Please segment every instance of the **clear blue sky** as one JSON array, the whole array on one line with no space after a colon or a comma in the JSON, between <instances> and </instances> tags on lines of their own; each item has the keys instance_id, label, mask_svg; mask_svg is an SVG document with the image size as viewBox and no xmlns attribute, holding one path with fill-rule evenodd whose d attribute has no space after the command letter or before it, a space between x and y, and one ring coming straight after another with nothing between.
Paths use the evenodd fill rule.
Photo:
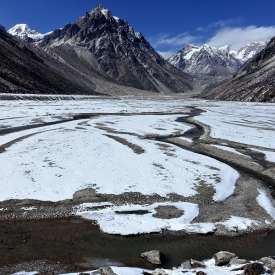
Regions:
<instances>
[{"instance_id":1,"label":"clear blue sky","mask_svg":"<svg viewBox=\"0 0 275 275\"><path fill-rule=\"evenodd\" d=\"M87 0L0 0L0 24L8 28L17 23L28 23L32 28L42 32L46 32L63 26L67 23L72 22L87 11L91 9L99 2L112 11L114 15L126 19L136 30L141 32L160 50L173 50L176 46L167 46L175 41L179 48L180 41L184 42L183 35L187 36L187 42L191 42L198 43L207 41L212 36L222 28L229 27L238 27L257 26L269 27L275 25L275 0L174 0L103 0L99 1ZM181 38L182 40L167 40L163 41L163 38L176 38ZM167 43L161 44L161 41Z\"/></svg>"}]
</instances>

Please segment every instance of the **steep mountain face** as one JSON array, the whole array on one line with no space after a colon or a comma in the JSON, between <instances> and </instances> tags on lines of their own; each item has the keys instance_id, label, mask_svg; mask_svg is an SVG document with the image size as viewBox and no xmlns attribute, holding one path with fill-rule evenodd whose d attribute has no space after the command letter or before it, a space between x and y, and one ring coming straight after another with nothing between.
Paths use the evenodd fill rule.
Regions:
<instances>
[{"instance_id":1,"label":"steep mountain face","mask_svg":"<svg viewBox=\"0 0 275 275\"><path fill-rule=\"evenodd\" d=\"M232 51L232 52L238 60L240 60L243 64L252 58L258 53L265 48L266 44L265 42L253 42L241 48L237 51Z\"/></svg>"},{"instance_id":2,"label":"steep mountain face","mask_svg":"<svg viewBox=\"0 0 275 275\"><path fill-rule=\"evenodd\" d=\"M131 86L139 89L148 90L166 93L169 92L185 92L192 89L191 83L193 78L176 68L163 59L151 46L146 40L141 33L137 33L127 22L112 15L110 11L99 6L84 16L74 23L66 25L63 29L55 30L52 34L48 35L37 44L48 52L60 58L65 63L89 77L92 74L97 74L107 79L126 86Z\"/></svg>"},{"instance_id":3,"label":"steep mountain face","mask_svg":"<svg viewBox=\"0 0 275 275\"><path fill-rule=\"evenodd\" d=\"M27 41L31 42L40 40L50 33L43 34L31 29L27 24L18 24L8 30L8 33L21 39Z\"/></svg>"},{"instance_id":4,"label":"steep mountain face","mask_svg":"<svg viewBox=\"0 0 275 275\"><path fill-rule=\"evenodd\" d=\"M201 86L201 88L205 88L207 86L223 80L232 76L240 67L241 63L230 51L229 47L218 48L212 47L208 45L204 45L200 47L192 45L187 45L175 55L169 58L168 61L173 65L187 73L191 74L196 80L198 86Z\"/></svg>"},{"instance_id":5,"label":"steep mountain face","mask_svg":"<svg viewBox=\"0 0 275 275\"><path fill-rule=\"evenodd\" d=\"M180 69L184 70L186 72L196 75L196 74L219 75L225 76L233 73L237 71L240 66L240 62L234 56L230 51L229 47L220 48L216 48L205 44L204 46L198 47L193 45L189 45L184 48L175 55L169 58L169 62Z\"/></svg>"},{"instance_id":6,"label":"steep mountain face","mask_svg":"<svg viewBox=\"0 0 275 275\"><path fill-rule=\"evenodd\" d=\"M234 78L219 85L207 93L206 97L210 99L234 100L243 101L275 102L275 36L267 45L264 49L253 58L245 64Z\"/></svg>"},{"instance_id":7,"label":"steep mountain face","mask_svg":"<svg viewBox=\"0 0 275 275\"><path fill-rule=\"evenodd\" d=\"M61 63L47 55L44 51L26 44L25 42L15 38L8 34L5 30L0 28L0 92L13 93L30 93L71 94L95 94L93 83L89 83L81 82L81 77L77 76L75 72L65 66Z\"/></svg>"},{"instance_id":8,"label":"steep mountain face","mask_svg":"<svg viewBox=\"0 0 275 275\"><path fill-rule=\"evenodd\" d=\"M241 67L247 61L264 48L265 43L261 42L254 42L243 47L237 51L230 50L230 47L226 46L219 48L213 47L205 44L200 47L193 45L188 45L181 50L176 54L167 60L173 65L187 73L192 74L200 86L205 87L215 84L221 81L232 77Z\"/></svg>"}]
</instances>

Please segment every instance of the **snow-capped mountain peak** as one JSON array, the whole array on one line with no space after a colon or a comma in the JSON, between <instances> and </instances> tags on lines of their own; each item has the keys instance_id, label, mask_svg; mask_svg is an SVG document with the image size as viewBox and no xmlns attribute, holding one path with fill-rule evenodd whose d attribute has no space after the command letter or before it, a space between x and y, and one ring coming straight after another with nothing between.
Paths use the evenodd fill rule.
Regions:
<instances>
[{"instance_id":1,"label":"snow-capped mountain peak","mask_svg":"<svg viewBox=\"0 0 275 275\"><path fill-rule=\"evenodd\" d=\"M103 15L106 19L111 18L116 20L117 21L121 20L120 19L119 17L115 16L113 16L112 12L108 9L102 6L103 5L98 5L97 7L89 12L89 15L93 16L98 15Z\"/></svg>"},{"instance_id":2,"label":"snow-capped mountain peak","mask_svg":"<svg viewBox=\"0 0 275 275\"><path fill-rule=\"evenodd\" d=\"M40 33L35 30L31 29L27 24L16 24L16 25L9 29L8 32L10 34L24 40L29 40L36 41L40 40L46 36L44 35L50 34L48 33L44 34Z\"/></svg>"},{"instance_id":3,"label":"snow-capped mountain peak","mask_svg":"<svg viewBox=\"0 0 275 275\"><path fill-rule=\"evenodd\" d=\"M265 42L253 42L243 47L238 50L231 50L231 48L228 44L222 47L216 47L206 44L200 46L192 45L193 44L187 45L177 53L169 58L168 61L173 65L182 70L186 72L194 75L199 74L216 75L220 75L227 76L236 72L241 66L243 64L264 48L266 44Z\"/></svg>"},{"instance_id":4,"label":"snow-capped mountain peak","mask_svg":"<svg viewBox=\"0 0 275 275\"><path fill-rule=\"evenodd\" d=\"M264 49L265 45L266 47L266 42L260 41L258 42L254 42L250 43L236 51L232 51L236 58L240 60L244 63L246 62L253 57L259 52Z\"/></svg>"},{"instance_id":5,"label":"snow-capped mountain peak","mask_svg":"<svg viewBox=\"0 0 275 275\"><path fill-rule=\"evenodd\" d=\"M175 66L189 73L194 74L208 74L215 75L220 73L226 75L229 73L235 72L240 65L238 60L230 53L230 47L226 46L227 47L218 48L211 46L207 44L201 45L203 46L187 45L175 55L169 58L168 61Z\"/></svg>"},{"instance_id":6,"label":"snow-capped mountain peak","mask_svg":"<svg viewBox=\"0 0 275 275\"><path fill-rule=\"evenodd\" d=\"M168 59L171 64L185 72L192 75L200 82L202 86L215 83L224 79L232 77L241 67L246 62L264 48L265 44L264 42L253 42L238 50L232 50L230 46L226 45L222 47L216 47L206 44L199 46L191 45L187 45L182 49Z\"/></svg>"}]
</instances>

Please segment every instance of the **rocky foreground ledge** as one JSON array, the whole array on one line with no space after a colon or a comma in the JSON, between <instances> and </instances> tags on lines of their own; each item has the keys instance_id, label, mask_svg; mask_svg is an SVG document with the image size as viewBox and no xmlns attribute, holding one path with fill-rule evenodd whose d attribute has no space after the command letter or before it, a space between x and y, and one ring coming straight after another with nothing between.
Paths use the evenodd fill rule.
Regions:
<instances>
[{"instance_id":1,"label":"rocky foreground ledge","mask_svg":"<svg viewBox=\"0 0 275 275\"><path fill-rule=\"evenodd\" d=\"M117 267L113 266L103 267L96 270L78 273L66 273L72 275L178 275L182 274L189 275L223 275L227 274L231 275L250 275L271 274L275 274L275 257L266 257L262 258L257 261L248 261L248 260L239 258L236 254L225 251L221 251L215 254L210 260L200 261L192 259L183 262L179 268L167 269L162 268L163 261L165 260L165 256L158 250L143 252L140 257L147 261L149 266L151 265L153 269L146 269L130 267ZM41 274L38 272L18 272L13 275L28 275ZM55 272L50 274L56 274Z\"/></svg>"}]
</instances>

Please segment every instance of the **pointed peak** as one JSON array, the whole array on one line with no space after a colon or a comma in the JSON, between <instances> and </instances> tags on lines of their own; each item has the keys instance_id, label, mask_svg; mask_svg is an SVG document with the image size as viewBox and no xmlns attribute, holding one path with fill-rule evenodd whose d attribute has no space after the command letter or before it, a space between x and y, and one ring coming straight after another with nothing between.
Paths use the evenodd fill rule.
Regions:
<instances>
[{"instance_id":1,"label":"pointed peak","mask_svg":"<svg viewBox=\"0 0 275 275\"><path fill-rule=\"evenodd\" d=\"M106 8L101 4L97 4L97 6L92 10L91 11L89 14L91 15L100 14L105 16L106 18L111 17L112 17L112 15L111 11Z\"/></svg>"}]
</instances>

